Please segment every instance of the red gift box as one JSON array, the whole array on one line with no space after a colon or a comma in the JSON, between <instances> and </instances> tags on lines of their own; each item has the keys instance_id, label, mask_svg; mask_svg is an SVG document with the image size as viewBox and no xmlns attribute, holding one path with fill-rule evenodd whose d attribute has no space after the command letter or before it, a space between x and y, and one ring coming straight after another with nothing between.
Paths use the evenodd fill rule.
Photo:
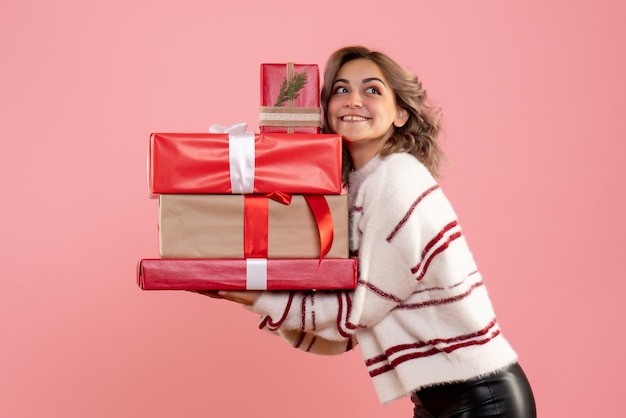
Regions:
<instances>
[{"instance_id":1,"label":"red gift box","mask_svg":"<svg viewBox=\"0 0 626 418\"><path fill-rule=\"evenodd\" d=\"M357 280L357 259L219 259L142 259L137 265L137 283L142 290L309 290L355 289Z\"/></svg>"},{"instance_id":2,"label":"red gift box","mask_svg":"<svg viewBox=\"0 0 626 418\"><path fill-rule=\"evenodd\" d=\"M153 133L150 138L148 165L149 191L151 196L168 193L173 194L189 193L194 194L263 194L277 192L296 194L340 194L342 190L341 177L341 136L333 134L320 134L252 133L242 134L210 133Z\"/></svg>"},{"instance_id":3,"label":"red gift box","mask_svg":"<svg viewBox=\"0 0 626 418\"><path fill-rule=\"evenodd\" d=\"M321 124L320 92L319 69L317 64L305 64L283 63L278 64L264 63L261 67L261 105L259 115L260 132L265 133L275 132L292 133L319 133Z\"/></svg>"}]
</instances>

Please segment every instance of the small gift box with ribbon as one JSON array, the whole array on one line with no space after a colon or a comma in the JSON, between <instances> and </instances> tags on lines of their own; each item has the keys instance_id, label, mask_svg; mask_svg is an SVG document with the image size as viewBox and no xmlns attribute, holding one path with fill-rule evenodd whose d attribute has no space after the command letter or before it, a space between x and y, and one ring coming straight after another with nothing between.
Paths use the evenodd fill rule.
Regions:
<instances>
[{"instance_id":1,"label":"small gift box with ribbon","mask_svg":"<svg viewBox=\"0 0 626 418\"><path fill-rule=\"evenodd\" d=\"M320 133L321 123L319 68L317 64L295 64L289 61L288 63L276 64L267 63L261 64L261 104L259 114L260 133L282 132L287 133Z\"/></svg>"},{"instance_id":2,"label":"small gift box with ribbon","mask_svg":"<svg viewBox=\"0 0 626 418\"><path fill-rule=\"evenodd\" d=\"M161 258L243 258L251 257L274 258L347 258L349 254L348 229L348 206L347 195L292 195L276 194L267 196L259 195L227 195L163 194L159 196L159 249Z\"/></svg>"},{"instance_id":3,"label":"small gift box with ribbon","mask_svg":"<svg viewBox=\"0 0 626 418\"><path fill-rule=\"evenodd\" d=\"M357 280L357 260L352 258L342 259L228 259L141 259L137 266L137 282L139 287L144 290L315 290L355 289Z\"/></svg>"},{"instance_id":4,"label":"small gift box with ribbon","mask_svg":"<svg viewBox=\"0 0 626 418\"><path fill-rule=\"evenodd\" d=\"M240 124L227 129L214 124L210 133L153 133L150 137L148 157L148 179L150 196L155 197L160 194L263 194L277 192L296 194L338 194L342 193L341 172L341 136L333 134L316 134L258 133L246 132L246 124Z\"/></svg>"}]
</instances>

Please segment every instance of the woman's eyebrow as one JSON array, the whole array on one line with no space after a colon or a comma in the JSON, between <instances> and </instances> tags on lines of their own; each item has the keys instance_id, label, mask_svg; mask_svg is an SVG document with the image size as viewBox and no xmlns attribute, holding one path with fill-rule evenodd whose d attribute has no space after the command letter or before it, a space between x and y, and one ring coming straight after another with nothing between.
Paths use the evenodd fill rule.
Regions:
<instances>
[{"instance_id":1,"label":"woman's eyebrow","mask_svg":"<svg viewBox=\"0 0 626 418\"><path fill-rule=\"evenodd\" d=\"M371 78L366 78L362 80L363 85L364 84L373 81L377 81L384 85L386 88L386 83L381 79L377 77L369 77Z\"/></svg>"},{"instance_id":2,"label":"woman's eyebrow","mask_svg":"<svg viewBox=\"0 0 626 418\"><path fill-rule=\"evenodd\" d=\"M382 84L386 87L386 83L381 79L377 77L368 77L370 78L365 78L361 80L362 84L363 84L374 81L380 82ZM333 82L333 86L337 83L344 83L349 84L349 81L346 79L338 79Z\"/></svg>"}]
</instances>

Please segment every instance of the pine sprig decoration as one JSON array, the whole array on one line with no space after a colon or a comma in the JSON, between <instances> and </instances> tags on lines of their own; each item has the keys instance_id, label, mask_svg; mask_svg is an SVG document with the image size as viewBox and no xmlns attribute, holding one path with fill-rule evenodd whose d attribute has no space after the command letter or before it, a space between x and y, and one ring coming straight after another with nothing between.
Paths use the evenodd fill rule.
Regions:
<instances>
[{"instance_id":1,"label":"pine sprig decoration","mask_svg":"<svg viewBox=\"0 0 626 418\"><path fill-rule=\"evenodd\" d=\"M304 86L308 81L308 77L306 71L296 74L292 80L287 80L287 77L285 77L281 86L278 97L274 106L282 106L285 102L289 101L293 101L299 97L299 92Z\"/></svg>"}]
</instances>

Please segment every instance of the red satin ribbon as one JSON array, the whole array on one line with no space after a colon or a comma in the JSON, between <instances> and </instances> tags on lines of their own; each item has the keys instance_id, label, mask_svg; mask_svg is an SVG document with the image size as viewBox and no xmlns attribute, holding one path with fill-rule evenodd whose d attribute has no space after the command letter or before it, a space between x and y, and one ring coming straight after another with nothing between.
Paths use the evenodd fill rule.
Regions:
<instances>
[{"instance_id":1,"label":"red satin ribbon","mask_svg":"<svg viewBox=\"0 0 626 418\"><path fill-rule=\"evenodd\" d=\"M268 258L268 218L269 214L268 205L268 197L261 195L246 195L244 198L244 258Z\"/></svg>"},{"instance_id":2,"label":"red satin ribbon","mask_svg":"<svg viewBox=\"0 0 626 418\"><path fill-rule=\"evenodd\" d=\"M290 205L292 195L286 193L275 192L268 195L244 195L244 258L268 258L268 245L269 219L268 198L283 204ZM326 199L321 195L304 195L305 200L312 212L316 223L320 240L320 260L327 255L331 248L334 236L334 229L331 212Z\"/></svg>"},{"instance_id":3,"label":"red satin ribbon","mask_svg":"<svg viewBox=\"0 0 626 418\"><path fill-rule=\"evenodd\" d=\"M283 204L288 205L290 204L292 199L292 195L288 193L282 192L273 192L266 195L266 197L275 201Z\"/></svg>"},{"instance_id":4,"label":"red satin ribbon","mask_svg":"<svg viewBox=\"0 0 626 418\"><path fill-rule=\"evenodd\" d=\"M327 255L331 248L334 236L334 229L332 216L327 202L323 195L303 195L308 204L312 212L316 222L320 241L320 260Z\"/></svg>"}]
</instances>

